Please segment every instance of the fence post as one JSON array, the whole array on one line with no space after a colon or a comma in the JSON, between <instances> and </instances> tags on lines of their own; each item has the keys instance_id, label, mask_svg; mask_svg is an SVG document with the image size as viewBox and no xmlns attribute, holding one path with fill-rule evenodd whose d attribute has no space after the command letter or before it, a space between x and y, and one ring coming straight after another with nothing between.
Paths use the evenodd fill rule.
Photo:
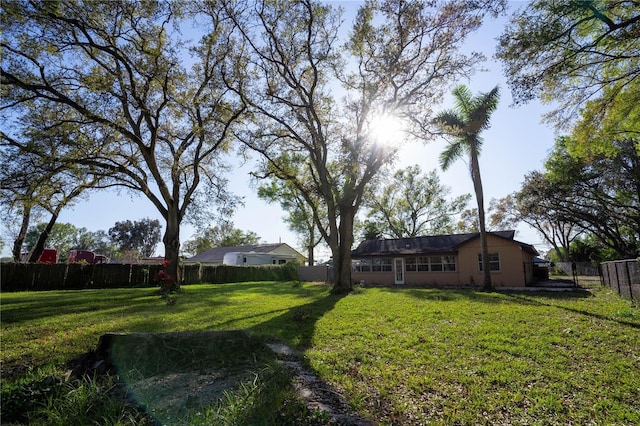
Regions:
<instances>
[{"instance_id":1,"label":"fence post","mask_svg":"<svg viewBox=\"0 0 640 426\"><path fill-rule=\"evenodd\" d=\"M617 261L614 265L616 277L616 284L617 288L616 290L619 295L620 293L620 279L618 271L618 264Z\"/></svg>"},{"instance_id":2,"label":"fence post","mask_svg":"<svg viewBox=\"0 0 640 426\"><path fill-rule=\"evenodd\" d=\"M629 293L631 301L634 301L632 287L632 283L629 265L630 265L631 262L629 261L625 261L627 262L624 262L626 272L628 281L627 281L629 289Z\"/></svg>"},{"instance_id":3,"label":"fence post","mask_svg":"<svg viewBox=\"0 0 640 426\"><path fill-rule=\"evenodd\" d=\"M598 263L598 271L600 279L601 286L604 286L604 276L602 263Z\"/></svg>"},{"instance_id":4,"label":"fence post","mask_svg":"<svg viewBox=\"0 0 640 426\"><path fill-rule=\"evenodd\" d=\"M614 290L625 299L628 299L637 305L640 301L640 259L625 259L614 261L604 262L600 265L602 269L602 277L605 283L610 289ZM616 271L611 271L612 267ZM634 295L634 288L636 292Z\"/></svg>"}]
</instances>

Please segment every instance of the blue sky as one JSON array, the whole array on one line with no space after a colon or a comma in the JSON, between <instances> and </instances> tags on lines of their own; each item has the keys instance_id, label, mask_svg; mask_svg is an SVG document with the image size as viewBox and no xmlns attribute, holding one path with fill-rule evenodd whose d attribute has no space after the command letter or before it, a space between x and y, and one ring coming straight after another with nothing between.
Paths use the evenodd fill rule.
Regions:
<instances>
[{"instance_id":1,"label":"blue sky","mask_svg":"<svg viewBox=\"0 0 640 426\"><path fill-rule=\"evenodd\" d=\"M458 82L468 85L474 93L491 90L496 84L501 87L501 96L499 106L491 120L492 125L484 134L484 143L480 161L486 204L493 198L501 198L520 189L526 173L541 169L544 160L552 148L555 135L553 130L541 122L541 115L550 109L537 102L518 107L511 107L512 100L502 72L502 65L492 60L496 44L495 38L501 33L507 18L487 21L481 30L470 38L467 49L483 51L489 60L484 66L488 71L474 74L470 80ZM58 219L59 223L73 223L77 228L84 227L91 231L108 230L118 221L148 218L163 220L149 200L124 191L119 194L112 192L96 193L62 212ZM232 220L236 228L257 233L263 242L272 243L282 241L298 249L297 236L288 230L282 219L285 214L277 204L270 205L257 198L250 179L251 163L243 165L238 160L232 159L235 168L229 178L231 191L245 198L245 206L238 209ZM437 168L442 183L450 187L452 197L466 193L474 193L466 162L458 161L445 173L439 169L438 156L445 146L445 142L441 140L427 143L412 142L403 147L396 163L397 169L418 163L424 172ZM525 225L520 225L515 239L535 245L540 252L548 250L541 237L532 229ZM184 224L181 230L181 242L193 238L194 228ZM316 254L317 260L326 260L330 256L328 249L320 249ZM349 12L355 11L356 2L333 2L341 4ZM9 255L11 242L7 241L2 256ZM521 7L525 2L511 2L511 8ZM437 111L448 108L449 96ZM157 250L158 255L163 255L164 247L160 243ZM470 207L476 206L474 198L470 203ZM345 25L350 22L347 14Z\"/></svg>"}]
</instances>

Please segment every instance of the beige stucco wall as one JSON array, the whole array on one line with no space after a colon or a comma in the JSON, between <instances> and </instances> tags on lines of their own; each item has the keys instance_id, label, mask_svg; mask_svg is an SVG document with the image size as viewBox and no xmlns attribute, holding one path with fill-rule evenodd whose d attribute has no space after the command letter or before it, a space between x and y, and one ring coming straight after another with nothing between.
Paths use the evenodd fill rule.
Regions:
<instances>
[{"instance_id":1,"label":"beige stucco wall","mask_svg":"<svg viewBox=\"0 0 640 426\"><path fill-rule=\"evenodd\" d=\"M457 257L456 272L405 272L405 285L443 286L466 286L470 285L481 286L483 281L483 276L478 265L478 255L480 251L480 241L478 237L458 249ZM498 288L503 287L514 287L525 286L527 281L531 282L531 268L526 269L529 276L525 277L524 263L533 263L533 255L525 252L518 243L495 236L489 235L488 242L489 253L499 253L501 271L492 271L491 275L493 284ZM363 281L367 284L380 285L394 285L394 272L359 272L353 271L352 278L356 281Z\"/></svg>"},{"instance_id":2,"label":"beige stucco wall","mask_svg":"<svg viewBox=\"0 0 640 426\"><path fill-rule=\"evenodd\" d=\"M412 286L427 286L431 287L444 286L442 287L468 285L460 281L460 274L457 272L405 272L405 285ZM395 285L395 280L394 273L390 272L358 272L354 271L352 274L352 279L357 282L362 281L368 285Z\"/></svg>"},{"instance_id":3,"label":"beige stucco wall","mask_svg":"<svg viewBox=\"0 0 640 426\"><path fill-rule=\"evenodd\" d=\"M514 287L526 285L523 262L530 257L521 249L520 245L512 241L497 237L492 235L488 235L487 245L489 254L498 253L500 260L500 271L491 271L492 284L496 287ZM480 252L480 238L471 241L459 249L458 256L458 271L460 275L460 280L469 284L474 283L481 286L483 280L483 274L479 269L478 260L478 256Z\"/></svg>"},{"instance_id":4,"label":"beige stucco wall","mask_svg":"<svg viewBox=\"0 0 640 426\"><path fill-rule=\"evenodd\" d=\"M457 286L461 285L458 271L454 272L405 272L405 284L410 285L444 286Z\"/></svg>"},{"instance_id":5,"label":"beige stucco wall","mask_svg":"<svg viewBox=\"0 0 640 426\"><path fill-rule=\"evenodd\" d=\"M368 285L394 285L394 274L391 272L360 272L352 271L352 279L357 282L362 281Z\"/></svg>"}]
</instances>

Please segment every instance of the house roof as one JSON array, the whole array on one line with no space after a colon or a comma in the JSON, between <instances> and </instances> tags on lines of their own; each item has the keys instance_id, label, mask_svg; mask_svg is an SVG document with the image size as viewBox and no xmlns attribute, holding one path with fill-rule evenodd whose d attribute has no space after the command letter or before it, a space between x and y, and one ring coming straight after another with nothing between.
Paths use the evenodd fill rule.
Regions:
<instances>
[{"instance_id":1,"label":"house roof","mask_svg":"<svg viewBox=\"0 0 640 426\"><path fill-rule=\"evenodd\" d=\"M367 240L362 242L356 249L352 251L352 257L356 258L380 256L422 254L429 253L455 253L460 246L476 238L479 238L479 232L474 233L430 236L423 236L410 238ZM514 240L515 230L489 232L489 234L502 238L513 241L518 244L524 249L534 254L538 254L533 246L520 242Z\"/></svg>"},{"instance_id":2,"label":"house roof","mask_svg":"<svg viewBox=\"0 0 640 426\"><path fill-rule=\"evenodd\" d=\"M185 260L185 262L195 262L215 264L222 264L225 253L235 252L250 253L248 252L263 253L270 253L282 247L285 247L289 249L294 253L299 253L285 243L275 243L271 244L260 244L239 246L219 247L212 248Z\"/></svg>"}]
</instances>

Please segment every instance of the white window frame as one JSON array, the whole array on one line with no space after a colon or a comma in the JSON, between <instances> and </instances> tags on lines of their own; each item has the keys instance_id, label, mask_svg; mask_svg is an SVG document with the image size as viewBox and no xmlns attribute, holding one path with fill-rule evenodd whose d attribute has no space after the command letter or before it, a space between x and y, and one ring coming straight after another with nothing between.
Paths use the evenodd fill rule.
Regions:
<instances>
[{"instance_id":1,"label":"white window frame","mask_svg":"<svg viewBox=\"0 0 640 426\"><path fill-rule=\"evenodd\" d=\"M416 272L456 272L457 268L457 255L438 255L436 256L418 256L405 258L405 271L413 273ZM438 270L434 270L434 265L437 265Z\"/></svg>"},{"instance_id":2,"label":"white window frame","mask_svg":"<svg viewBox=\"0 0 640 426\"><path fill-rule=\"evenodd\" d=\"M497 253L489 253L489 257L490 271L493 272L499 272L501 271L501 267L500 254L496 252ZM478 263L479 271L483 273L483 266L482 255L480 252L478 255ZM497 265L497 268L494 268L495 265Z\"/></svg>"},{"instance_id":3,"label":"white window frame","mask_svg":"<svg viewBox=\"0 0 640 426\"><path fill-rule=\"evenodd\" d=\"M443 272L456 272L457 268L456 256L454 255L444 255L446 256L442 256L443 262Z\"/></svg>"},{"instance_id":4,"label":"white window frame","mask_svg":"<svg viewBox=\"0 0 640 426\"><path fill-rule=\"evenodd\" d=\"M371 259L359 259L359 261L355 266L355 271L358 272L371 272L372 268L372 264Z\"/></svg>"}]
</instances>

